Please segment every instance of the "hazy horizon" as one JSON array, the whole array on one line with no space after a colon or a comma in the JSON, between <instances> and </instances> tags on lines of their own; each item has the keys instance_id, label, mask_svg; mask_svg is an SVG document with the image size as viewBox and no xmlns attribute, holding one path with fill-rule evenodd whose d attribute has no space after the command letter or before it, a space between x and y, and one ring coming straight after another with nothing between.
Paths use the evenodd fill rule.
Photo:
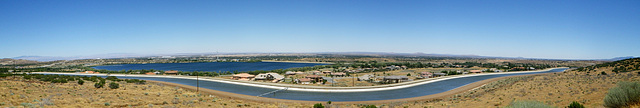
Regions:
<instances>
[{"instance_id":1,"label":"hazy horizon","mask_svg":"<svg viewBox=\"0 0 640 108\"><path fill-rule=\"evenodd\" d=\"M623 56L607 58L578 59L546 58L539 58L519 57L497 56L490 56L467 54L462 55L458 54L450 54L428 53L416 52L412 53L394 52L203 52L201 53L167 53L147 54L125 53L111 53L107 54L87 55L65 56L48 56L28 55L15 57L11 57L11 59L20 59L42 61L69 60L88 59L95 59L102 58L100 59L123 58L151 57L170 56L190 56L213 55L223 55L262 54L339 54L355 54L368 55L372 54L377 55L395 55L400 54L400 56L418 56L429 57L427 56L439 57L443 56L448 57L468 57L491 58L511 58L520 59L518 58L527 59L541 59L564 60L620 60L620 58L624 59L630 57L635 58L639 56Z\"/></svg>"},{"instance_id":2,"label":"hazy horizon","mask_svg":"<svg viewBox=\"0 0 640 108\"><path fill-rule=\"evenodd\" d=\"M60 57L87 56L116 53L147 54L204 53L214 52L229 53L255 52L270 53L288 52L303 53L332 52L381 52L441 54L558 59L608 59L617 57L640 56L639 44L640 36L640 1L627 0L613 1L588 0L582 1L434 1L409 0L405 1L242 1L128 1L124 0L98 1L66 0L62 1L0 1L0 12L4 17L0 17L0 36L3 40L0 44L0 58L10 58L22 56L47 56Z\"/></svg>"}]
</instances>

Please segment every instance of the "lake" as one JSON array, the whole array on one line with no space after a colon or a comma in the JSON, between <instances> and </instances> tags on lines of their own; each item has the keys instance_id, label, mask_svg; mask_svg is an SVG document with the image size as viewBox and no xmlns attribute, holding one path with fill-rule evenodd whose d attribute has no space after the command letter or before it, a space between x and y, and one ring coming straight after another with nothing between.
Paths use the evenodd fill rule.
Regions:
<instances>
[{"instance_id":1,"label":"lake","mask_svg":"<svg viewBox=\"0 0 640 108\"><path fill-rule=\"evenodd\" d=\"M122 64L114 65L96 66L92 68L97 69L103 69L116 71L123 70L141 70L143 69L148 70L152 69L157 70L165 70L163 71L172 70L183 71L187 72L194 71L219 72L230 71L230 72L234 71L238 71L240 72L244 71L265 70L271 70L292 68L299 67L305 67L321 65L326 65L328 64L314 63L300 63L278 62L251 62L253 63L245 62L200 62L198 63L160 63L138 64Z\"/></svg>"}]
</instances>

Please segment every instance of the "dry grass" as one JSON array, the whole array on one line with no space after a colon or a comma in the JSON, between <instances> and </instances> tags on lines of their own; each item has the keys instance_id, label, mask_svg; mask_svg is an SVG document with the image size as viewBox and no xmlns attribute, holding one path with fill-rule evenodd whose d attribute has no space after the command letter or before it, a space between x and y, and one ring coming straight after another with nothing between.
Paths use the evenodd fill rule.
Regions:
<instances>
[{"instance_id":1,"label":"dry grass","mask_svg":"<svg viewBox=\"0 0 640 108\"><path fill-rule=\"evenodd\" d=\"M269 108L282 107L310 107L314 104L284 103L263 103L225 98L204 94L196 94L195 92L179 88L155 84L147 84L141 85L135 84L121 83L121 88L113 90L106 88L97 89L93 87L93 82L88 82L83 85L78 85L74 82L62 84L54 84L36 81L27 81L19 79L5 78L7 79L0 79L0 95L2 95L0 102L0 107L20 106L69 107L125 107L129 106L136 107L250 107L261 108L265 107ZM422 108L426 107L430 108L449 107L457 108L478 107L504 107L509 105L515 101L523 101L527 100L538 101L550 106L563 107L568 106L571 102L576 101L588 108L594 107L599 108L604 107L604 98L610 88L615 86L617 82L624 81L640 81L637 71L616 74L607 69L603 68L598 71L605 71L609 75L599 75L591 73L572 71L561 73L509 78L493 82L472 90L445 98L421 101L399 102L395 102L376 104L376 106L384 108L400 108L404 107L415 108ZM341 105L324 105L333 107L348 108L365 106L364 104L345 104ZM111 106L104 106L108 102ZM351 80L345 78L345 82ZM630 107L638 107L637 103L636 105Z\"/></svg>"},{"instance_id":2,"label":"dry grass","mask_svg":"<svg viewBox=\"0 0 640 108\"><path fill-rule=\"evenodd\" d=\"M586 107L593 108L591 107L598 108L604 107L604 98L609 88L614 87L619 81L640 81L640 78L637 72L632 72L604 75L588 75L585 73L573 71L568 71L570 72L551 74L547 74L525 78L517 81L508 81L511 80L517 80L512 78L494 82L486 85L478 89L461 94L455 95L446 99L411 103L402 105L413 107L493 107L504 107L515 101L522 100L531 100L543 102L545 104L558 107L563 107L568 106L571 102L576 101L582 104ZM493 86L504 86L502 87L491 87Z\"/></svg>"},{"instance_id":3,"label":"dry grass","mask_svg":"<svg viewBox=\"0 0 640 108\"><path fill-rule=\"evenodd\" d=\"M167 86L160 84L134 84L121 82L119 89L114 89L104 88L96 89L91 81L87 81L84 85L78 85L75 81L62 84L56 84L32 80L24 80L20 77L9 77L5 78L0 78L0 107L91 107L169 107L214 107L218 108L223 107L255 107L266 108L289 107L309 107L313 106L293 103L282 104L276 103L267 103L249 102L242 100L218 97L213 95L203 94L198 94L195 92L175 87Z\"/></svg>"}]
</instances>

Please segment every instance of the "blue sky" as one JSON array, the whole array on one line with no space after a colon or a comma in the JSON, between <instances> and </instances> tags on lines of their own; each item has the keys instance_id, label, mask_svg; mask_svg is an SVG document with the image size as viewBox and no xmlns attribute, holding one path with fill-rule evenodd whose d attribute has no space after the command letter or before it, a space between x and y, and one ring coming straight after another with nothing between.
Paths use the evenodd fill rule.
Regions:
<instances>
[{"instance_id":1,"label":"blue sky","mask_svg":"<svg viewBox=\"0 0 640 108\"><path fill-rule=\"evenodd\" d=\"M366 52L429 53L515 57L567 59L598 59L625 56L640 56L640 1L636 0L475 0L468 1L450 0L406 0L400 1L380 0L324 0L320 1L302 0L255 0L247 1L225 0L216 1L140 0L48 0L44 1L28 0L1 0L0 5L0 50L0 59L27 55L46 56L80 56L115 53L156 54L222 52Z\"/></svg>"}]
</instances>

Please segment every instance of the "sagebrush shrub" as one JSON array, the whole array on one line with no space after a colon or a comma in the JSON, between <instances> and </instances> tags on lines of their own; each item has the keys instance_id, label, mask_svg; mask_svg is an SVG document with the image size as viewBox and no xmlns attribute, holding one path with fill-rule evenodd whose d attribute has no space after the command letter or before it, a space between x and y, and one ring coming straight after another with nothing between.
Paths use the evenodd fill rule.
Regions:
<instances>
[{"instance_id":1,"label":"sagebrush shrub","mask_svg":"<svg viewBox=\"0 0 640 108\"><path fill-rule=\"evenodd\" d=\"M95 84L94 82L94 87L99 88L101 88L105 85L103 83L97 82Z\"/></svg>"},{"instance_id":2,"label":"sagebrush shrub","mask_svg":"<svg viewBox=\"0 0 640 108\"><path fill-rule=\"evenodd\" d=\"M535 101L515 101L513 102L508 106L504 108L553 108L555 107L551 106L545 104L541 102Z\"/></svg>"},{"instance_id":3,"label":"sagebrush shrub","mask_svg":"<svg viewBox=\"0 0 640 108\"><path fill-rule=\"evenodd\" d=\"M624 107L632 104L640 102L640 83L636 82L619 82L616 87L611 88L608 92L604 99L605 107L614 108Z\"/></svg>"},{"instance_id":4,"label":"sagebrush shrub","mask_svg":"<svg viewBox=\"0 0 640 108\"><path fill-rule=\"evenodd\" d=\"M574 101L566 108L586 108L584 106L579 103L575 101Z\"/></svg>"},{"instance_id":5,"label":"sagebrush shrub","mask_svg":"<svg viewBox=\"0 0 640 108\"><path fill-rule=\"evenodd\" d=\"M83 85L84 83L84 81L82 80L78 80L78 82L77 82L79 85Z\"/></svg>"},{"instance_id":6,"label":"sagebrush shrub","mask_svg":"<svg viewBox=\"0 0 640 108\"><path fill-rule=\"evenodd\" d=\"M109 86L111 89L115 89L119 88L119 84L114 82L111 82L109 85Z\"/></svg>"}]
</instances>

